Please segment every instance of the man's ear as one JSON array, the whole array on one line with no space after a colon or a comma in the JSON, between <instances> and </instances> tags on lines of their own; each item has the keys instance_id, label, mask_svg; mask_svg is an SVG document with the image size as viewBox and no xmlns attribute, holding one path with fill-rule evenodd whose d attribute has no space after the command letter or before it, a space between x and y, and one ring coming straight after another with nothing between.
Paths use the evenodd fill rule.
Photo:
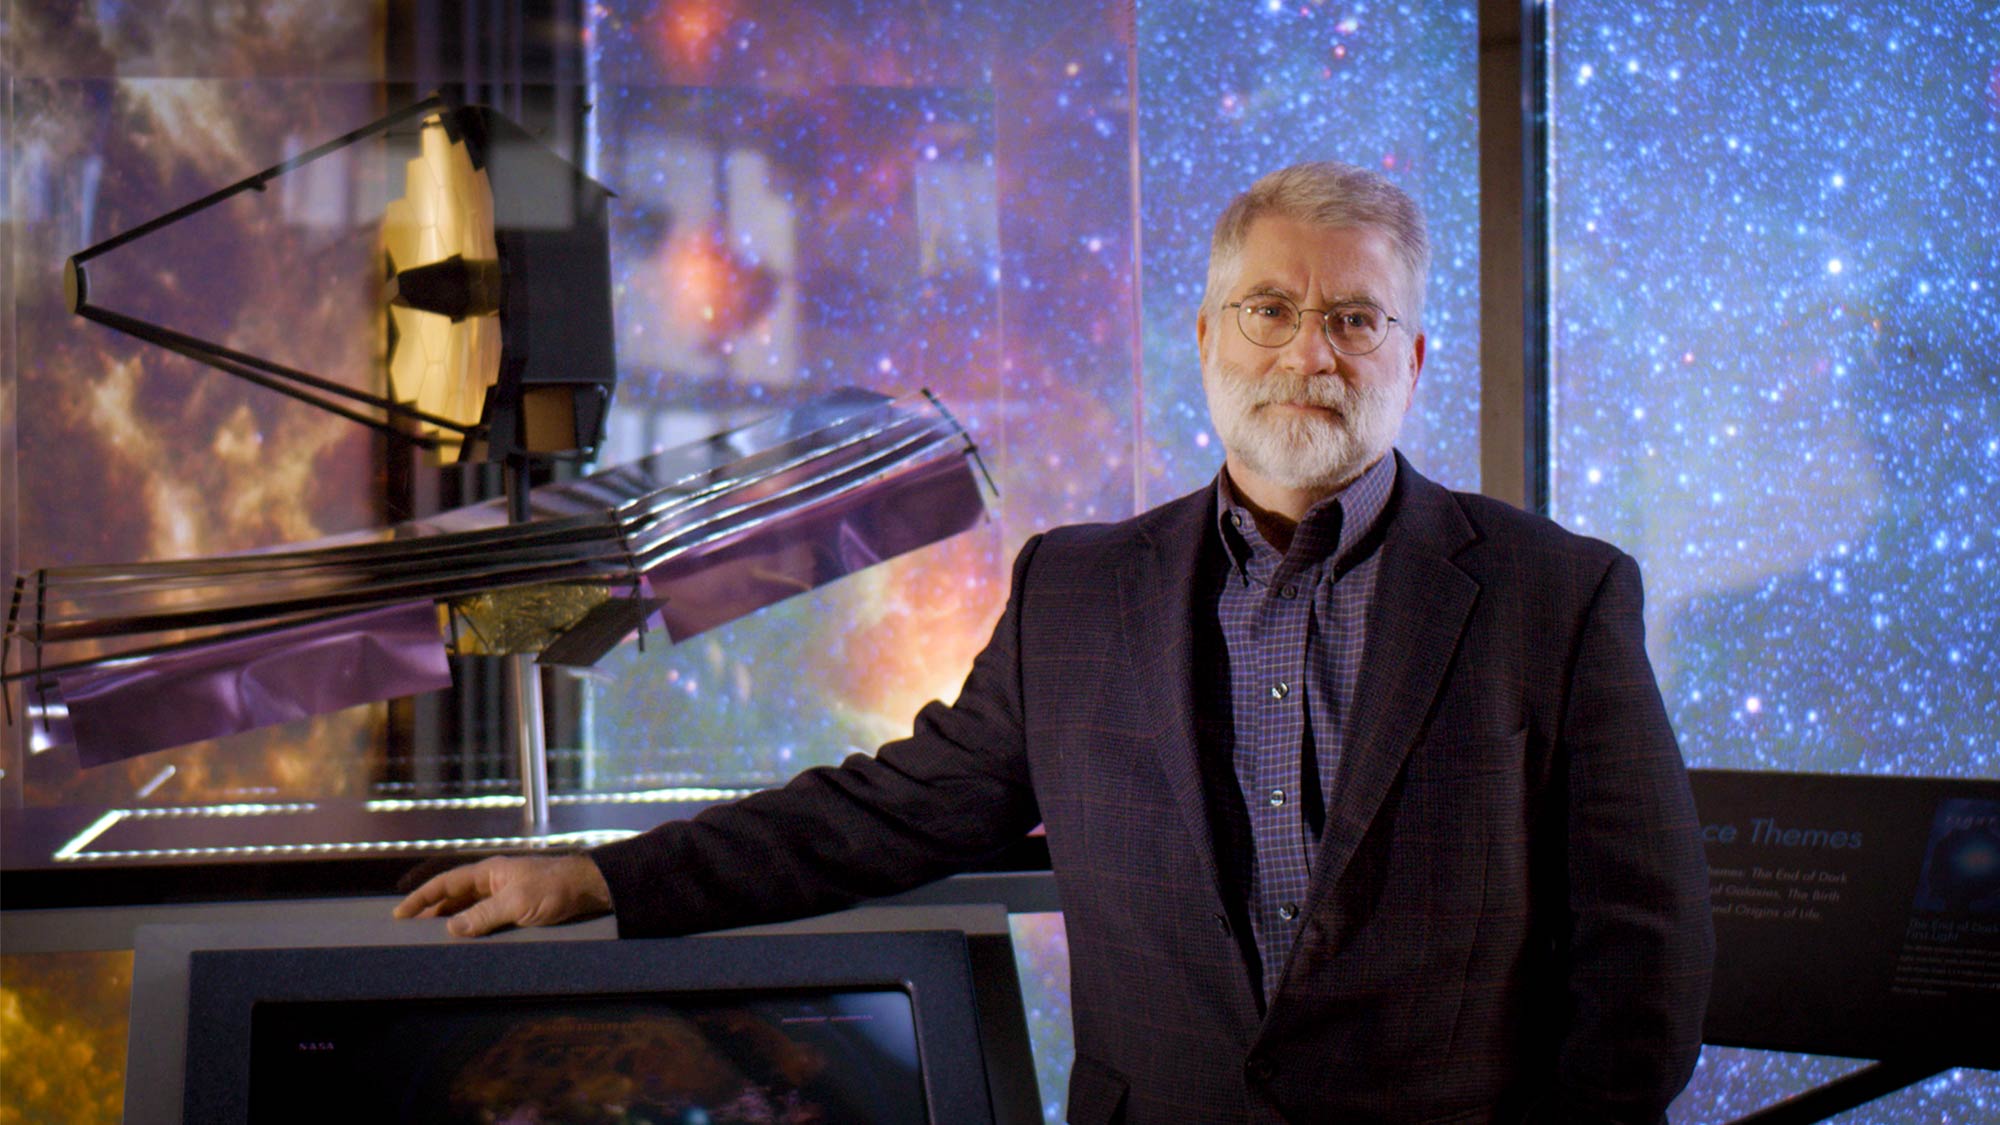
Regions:
<instances>
[{"instance_id":1,"label":"man's ear","mask_svg":"<svg viewBox=\"0 0 2000 1125\"><path fill-rule=\"evenodd\" d=\"M1406 412L1413 400L1415 390L1420 378L1426 354L1426 335L1417 334L1412 337L1411 349L1411 378L1405 405Z\"/></svg>"},{"instance_id":2,"label":"man's ear","mask_svg":"<svg viewBox=\"0 0 2000 1125\"><path fill-rule=\"evenodd\" d=\"M1209 328L1209 311L1204 301L1197 311L1195 329L1196 329L1198 353L1202 361L1206 363L1208 357L1206 351Z\"/></svg>"}]
</instances>

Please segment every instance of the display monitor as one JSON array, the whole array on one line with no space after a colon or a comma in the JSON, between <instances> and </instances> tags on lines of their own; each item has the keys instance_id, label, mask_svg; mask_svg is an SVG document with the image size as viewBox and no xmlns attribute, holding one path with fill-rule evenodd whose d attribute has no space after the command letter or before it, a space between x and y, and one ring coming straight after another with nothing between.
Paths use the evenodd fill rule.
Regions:
<instances>
[{"instance_id":1,"label":"display monitor","mask_svg":"<svg viewBox=\"0 0 2000 1125\"><path fill-rule=\"evenodd\" d=\"M967 938L958 931L786 934L610 942L492 943L374 947L196 950L190 957L183 1120L224 1123L366 1121L717 1124L724 1122L980 1123L994 1121Z\"/></svg>"}]
</instances>

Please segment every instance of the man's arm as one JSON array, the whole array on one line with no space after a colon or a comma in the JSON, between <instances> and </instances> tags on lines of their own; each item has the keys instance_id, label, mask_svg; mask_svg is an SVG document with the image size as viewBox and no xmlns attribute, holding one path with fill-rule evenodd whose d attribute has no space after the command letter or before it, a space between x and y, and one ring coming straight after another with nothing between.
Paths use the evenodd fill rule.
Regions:
<instances>
[{"instance_id":1,"label":"man's arm","mask_svg":"<svg viewBox=\"0 0 2000 1125\"><path fill-rule=\"evenodd\" d=\"M1023 745L1017 635L1025 577L1040 537L1025 545L1014 564L1013 589L1005 611L953 706L932 702L917 716L912 737L888 744L874 756L854 754L842 766L809 769L785 785L571 858L494 858L433 877L394 910L398 918L452 916L451 933L471 937L509 926L545 925L615 911L622 936L661 936L802 917L919 885L981 860L1025 833L1039 820Z\"/></svg>"},{"instance_id":2,"label":"man's arm","mask_svg":"<svg viewBox=\"0 0 2000 1125\"><path fill-rule=\"evenodd\" d=\"M911 737L886 744L876 755L853 754L841 766L809 769L785 785L591 852L611 889L621 936L667 936L813 915L914 887L975 864L1026 834L1041 819L1030 780L1024 734L1018 639L1028 570L1042 540L1026 543L1015 562L1012 589L1006 609L952 706L932 701L917 714Z\"/></svg>"},{"instance_id":3,"label":"man's arm","mask_svg":"<svg viewBox=\"0 0 2000 1125\"><path fill-rule=\"evenodd\" d=\"M1640 574L1632 558L1620 554L1603 578L1585 618L1574 655L1561 741L1567 788L1567 1014L1552 1121L1658 1122L1691 1073L1698 1053L1714 952L1705 859L1686 773L1645 652Z\"/></svg>"}]
</instances>

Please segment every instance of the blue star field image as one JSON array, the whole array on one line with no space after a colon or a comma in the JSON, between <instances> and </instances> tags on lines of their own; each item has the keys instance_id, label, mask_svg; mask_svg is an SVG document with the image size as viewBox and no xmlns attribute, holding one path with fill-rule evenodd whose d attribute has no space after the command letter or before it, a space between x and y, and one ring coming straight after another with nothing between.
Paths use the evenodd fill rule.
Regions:
<instances>
[{"instance_id":1,"label":"blue star field image","mask_svg":"<svg viewBox=\"0 0 2000 1125\"><path fill-rule=\"evenodd\" d=\"M1552 6L1549 52L1553 515L1634 552L1647 576L1649 647L1686 756L1693 767L1993 778L2000 770L2000 360L2000 8L1984 2L1754 5L1578 0ZM1855 1067L1853 1062L1708 1048L1675 1120L1725 1120ZM1989 1122L2000 1118L2000 1084L1991 1072L1956 1070L1851 1112L1841 1122Z\"/></svg>"}]
</instances>

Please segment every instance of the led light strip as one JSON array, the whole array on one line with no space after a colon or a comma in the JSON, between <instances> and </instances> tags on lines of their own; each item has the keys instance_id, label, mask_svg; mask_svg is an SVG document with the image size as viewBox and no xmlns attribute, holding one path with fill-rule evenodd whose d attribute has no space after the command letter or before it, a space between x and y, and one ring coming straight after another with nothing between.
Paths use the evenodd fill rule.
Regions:
<instances>
[{"instance_id":1,"label":"led light strip","mask_svg":"<svg viewBox=\"0 0 2000 1125\"><path fill-rule=\"evenodd\" d=\"M56 862L98 862L115 859L340 854L364 851L403 851L444 847L539 847L607 842L637 834L631 830L593 830L542 837L488 837L397 842L387 841L275 845L247 845L84 852L93 842L125 819L227 818L310 813L319 810L317 802L239 804L120 809L109 810L51 855ZM648 790L600 794L575 794L552 797L551 804L570 806L666 804L729 801L759 792L756 788L671 787ZM520 808L525 800L516 794L478 797L368 800L363 806L369 812L433 811Z\"/></svg>"},{"instance_id":2,"label":"led light strip","mask_svg":"<svg viewBox=\"0 0 2000 1125\"><path fill-rule=\"evenodd\" d=\"M60 863L86 857L79 854L105 832L124 820L165 819L195 817L238 817L313 812L318 806L312 803L266 804L239 803L230 805L125 809L114 809L106 812L84 830L53 853L52 858Z\"/></svg>"},{"instance_id":3,"label":"led light strip","mask_svg":"<svg viewBox=\"0 0 2000 1125\"><path fill-rule=\"evenodd\" d=\"M126 810L112 810L104 814L83 831L66 843L53 854L52 858L59 862L73 861L81 851L102 834L124 818Z\"/></svg>"},{"instance_id":4,"label":"led light strip","mask_svg":"<svg viewBox=\"0 0 2000 1125\"><path fill-rule=\"evenodd\" d=\"M348 854L359 852L401 852L472 848L541 848L600 845L636 835L633 830L589 830L544 837L509 836L505 837L448 838L400 841L356 841L336 843L220 846L213 847L142 849L81 853L68 845L54 857L64 862L98 862L135 859L251 857ZM95 834L87 832L71 843L78 849Z\"/></svg>"},{"instance_id":5,"label":"led light strip","mask_svg":"<svg viewBox=\"0 0 2000 1125\"><path fill-rule=\"evenodd\" d=\"M149 807L115 810L121 816L136 819L235 817L294 814L317 811L319 804L310 802L291 803L239 803L207 806Z\"/></svg>"},{"instance_id":6,"label":"led light strip","mask_svg":"<svg viewBox=\"0 0 2000 1125\"><path fill-rule=\"evenodd\" d=\"M678 787L638 791L595 794L570 794L551 796L550 805L579 806L712 802L738 799L760 791L754 788L712 788ZM524 798L518 795L495 795L491 796L434 798L383 798L366 801L363 807L371 812L440 811L444 810L518 808L524 805Z\"/></svg>"},{"instance_id":7,"label":"led light strip","mask_svg":"<svg viewBox=\"0 0 2000 1125\"><path fill-rule=\"evenodd\" d=\"M738 799L760 792L760 788L719 788L671 787L658 789L590 795L566 795L551 798L551 804L576 805L607 804L645 804L728 801Z\"/></svg>"},{"instance_id":8,"label":"led light strip","mask_svg":"<svg viewBox=\"0 0 2000 1125\"><path fill-rule=\"evenodd\" d=\"M524 804L524 798L518 795L494 795L486 796L442 798L385 798L366 801L363 807L370 812L394 812L428 810L516 808Z\"/></svg>"}]
</instances>

